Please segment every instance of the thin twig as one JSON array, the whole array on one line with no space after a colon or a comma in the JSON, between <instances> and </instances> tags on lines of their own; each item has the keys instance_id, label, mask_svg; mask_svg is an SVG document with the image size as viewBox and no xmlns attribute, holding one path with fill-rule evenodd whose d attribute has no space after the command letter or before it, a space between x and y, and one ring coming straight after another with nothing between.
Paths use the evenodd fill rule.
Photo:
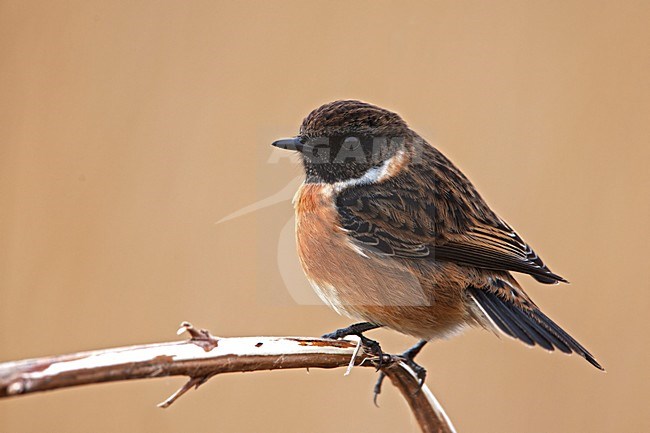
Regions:
<instances>
[{"instance_id":1,"label":"thin twig","mask_svg":"<svg viewBox=\"0 0 650 433\"><path fill-rule=\"evenodd\" d=\"M209 379L206 377L195 377L189 379L183 386L176 391L169 397L165 400L157 405L158 407L162 408L166 408L170 406L179 398L193 387L198 388L202 384Z\"/></svg>"},{"instance_id":2,"label":"thin twig","mask_svg":"<svg viewBox=\"0 0 650 433\"><path fill-rule=\"evenodd\" d=\"M372 356L365 352L356 342L344 340L332 340L298 337L250 337L228 338L215 337L205 330L198 330L185 322L180 329L189 333L192 338L187 341L140 345L10 362L0 364L0 399L37 392L104 382L182 375L190 377L189 381L159 406L167 407L193 387L198 387L214 375L222 373L297 368L330 368L345 367L351 364L357 366L374 366ZM423 432L428 433L438 432L453 433L454 428L439 404L425 385L420 389L417 376L407 365L396 360L382 366L382 370L399 390L407 401Z\"/></svg>"}]
</instances>

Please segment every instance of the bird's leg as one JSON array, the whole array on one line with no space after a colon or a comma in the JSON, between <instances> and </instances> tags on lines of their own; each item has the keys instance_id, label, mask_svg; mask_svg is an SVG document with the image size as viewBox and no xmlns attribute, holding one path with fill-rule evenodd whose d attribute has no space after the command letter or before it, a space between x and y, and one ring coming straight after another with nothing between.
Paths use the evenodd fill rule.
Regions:
<instances>
[{"instance_id":1,"label":"bird's leg","mask_svg":"<svg viewBox=\"0 0 650 433\"><path fill-rule=\"evenodd\" d=\"M320 338L329 339L339 339L351 335L361 336L362 333L370 330L377 329L383 325L379 325L367 322L359 322L351 325L345 328L337 329L336 331L329 333L325 334Z\"/></svg>"},{"instance_id":2,"label":"bird's leg","mask_svg":"<svg viewBox=\"0 0 650 433\"><path fill-rule=\"evenodd\" d=\"M364 336L363 333L370 330L376 329L383 326L367 322L362 322L360 323L352 324L346 328L342 328L330 333L323 335L322 338L329 339L339 339L351 335L356 335L361 339L361 343L371 353L379 358L377 365L377 370L385 363L387 355L384 354L379 343Z\"/></svg>"},{"instance_id":3,"label":"bird's leg","mask_svg":"<svg viewBox=\"0 0 650 433\"><path fill-rule=\"evenodd\" d=\"M420 387L423 385L426 377L426 369L425 369L414 361L415 356L417 356L429 340L421 340L402 354L401 356L409 367L411 367L416 374L417 378L418 378Z\"/></svg>"},{"instance_id":4,"label":"bird's leg","mask_svg":"<svg viewBox=\"0 0 650 433\"><path fill-rule=\"evenodd\" d=\"M427 343L428 341L423 339L407 350L400 355L398 355L398 358L407 364L415 373L418 379L420 387L423 385L426 377L426 370L414 361L415 356L417 356L422 349ZM374 396L373 400L376 406L377 404L377 399L381 391L382 384L386 374L382 371L379 376L374 388Z\"/></svg>"}]
</instances>

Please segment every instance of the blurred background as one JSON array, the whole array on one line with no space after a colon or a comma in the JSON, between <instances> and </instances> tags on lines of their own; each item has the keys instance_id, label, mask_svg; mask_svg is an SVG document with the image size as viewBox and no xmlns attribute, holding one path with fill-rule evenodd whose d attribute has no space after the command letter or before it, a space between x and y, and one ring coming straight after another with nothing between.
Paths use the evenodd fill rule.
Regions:
<instances>
[{"instance_id":1,"label":"blurred background","mask_svg":"<svg viewBox=\"0 0 650 433\"><path fill-rule=\"evenodd\" d=\"M281 191L302 172L295 159L273 155L269 142L295 133L303 116L320 104L340 98L362 99L399 112L413 127L450 157L472 180L495 210L513 225L553 269L573 283L548 288L523 275L518 278L540 306L596 355L609 372L602 374L581 359L536 349L478 330L428 346L418 360L430 371L427 381L460 432L638 432L650 430L647 406L650 396L648 317L650 302L647 249L650 238L650 55L650 5L644 1L528 1L346 2L86 1L0 1L0 361L122 345L172 340L178 324L184 319L222 336L263 335L320 335L350 322L315 302L298 268L291 238L291 186L257 211L216 224L226 216ZM99 385L0 401L0 432L235 432L417 432L408 409L395 390L386 385L378 410L372 404L373 370L359 368L346 378L341 369L222 375L188 394L166 411L155 406L184 382L183 377ZM371 333L388 351L401 352L415 340L389 331Z\"/></svg>"}]
</instances>

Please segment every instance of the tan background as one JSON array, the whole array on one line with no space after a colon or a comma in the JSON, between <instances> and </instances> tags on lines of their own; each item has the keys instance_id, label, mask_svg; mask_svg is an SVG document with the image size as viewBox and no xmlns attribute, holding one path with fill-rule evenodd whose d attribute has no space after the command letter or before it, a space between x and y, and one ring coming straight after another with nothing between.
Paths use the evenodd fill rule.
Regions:
<instances>
[{"instance_id":1,"label":"tan background","mask_svg":"<svg viewBox=\"0 0 650 433\"><path fill-rule=\"evenodd\" d=\"M1 1L0 6L0 360L171 339L178 323L187 319L220 335L317 335L348 323L326 307L297 305L287 293L276 263L278 235L293 211L287 201L218 225L217 220L280 189L301 172L288 158L268 164L272 139L294 134L302 117L319 104L338 98L359 98L399 111L415 129L434 142L466 172L490 202L571 285L547 287L519 278L537 302L598 356L609 372L603 375L578 358L536 351L478 330L429 346L419 360L430 370L428 382L461 432L649 431L648 314L650 291L648 272L650 161L650 12L647 1L443 2L125 2ZM180 378L94 386L0 402L0 432L32 432L397 432L416 431L407 409L393 390L387 387L378 410L371 404L372 371L358 370L345 379L340 371L258 373L218 377L165 412L154 406L183 382ZM414 340L386 331L373 333L390 351L402 350Z\"/></svg>"}]
</instances>

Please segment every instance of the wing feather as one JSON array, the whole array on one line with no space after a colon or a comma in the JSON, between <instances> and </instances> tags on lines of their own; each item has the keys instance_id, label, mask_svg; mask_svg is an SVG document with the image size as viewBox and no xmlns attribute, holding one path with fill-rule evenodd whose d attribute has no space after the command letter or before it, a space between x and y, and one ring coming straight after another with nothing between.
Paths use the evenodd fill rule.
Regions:
<instances>
[{"instance_id":1,"label":"wing feather","mask_svg":"<svg viewBox=\"0 0 650 433\"><path fill-rule=\"evenodd\" d=\"M424 160L434 162L430 167L420 165L416 169L404 170L381 184L347 188L340 192L336 201L342 226L357 243L391 256L449 261L468 266L501 271L515 271L529 274L542 283L551 284L566 280L550 270L528 244L508 225L491 210L466 177L447 159L433 147L428 146Z\"/></svg>"}]
</instances>

